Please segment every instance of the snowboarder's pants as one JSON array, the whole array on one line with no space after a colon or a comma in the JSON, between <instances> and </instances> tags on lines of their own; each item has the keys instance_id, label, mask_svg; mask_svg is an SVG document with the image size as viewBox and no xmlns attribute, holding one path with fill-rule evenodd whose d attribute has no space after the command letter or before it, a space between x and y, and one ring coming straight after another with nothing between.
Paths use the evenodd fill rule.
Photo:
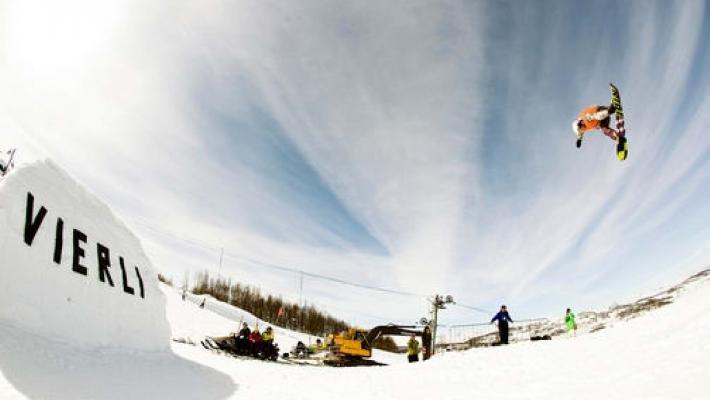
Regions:
<instances>
[{"instance_id":1,"label":"snowboarder's pants","mask_svg":"<svg viewBox=\"0 0 710 400\"><path fill-rule=\"evenodd\" d=\"M611 105L607 107L605 106L599 106L598 111L606 110L608 112L608 116L602 120L600 122L599 126L603 133L605 135L609 137L613 140L616 140L617 136L624 136L623 133L612 128L610 128L610 117L615 111L615 106Z\"/></svg>"},{"instance_id":2,"label":"snowboarder's pants","mask_svg":"<svg viewBox=\"0 0 710 400\"><path fill-rule=\"evenodd\" d=\"M509 333L508 322L506 321L499 321L498 325L499 331L500 343L503 344L508 344L508 337Z\"/></svg>"},{"instance_id":3,"label":"snowboarder's pants","mask_svg":"<svg viewBox=\"0 0 710 400\"><path fill-rule=\"evenodd\" d=\"M418 354L411 354L413 355L408 355L408 360L411 364L413 362L417 362L419 361Z\"/></svg>"}]
</instances>

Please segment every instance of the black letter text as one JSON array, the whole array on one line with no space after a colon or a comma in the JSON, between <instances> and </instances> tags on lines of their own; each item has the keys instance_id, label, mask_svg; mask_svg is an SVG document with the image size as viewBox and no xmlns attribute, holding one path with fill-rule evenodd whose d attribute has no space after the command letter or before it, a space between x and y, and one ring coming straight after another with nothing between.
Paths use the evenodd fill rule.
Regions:
<instances>
[{"instance_id":1,"label":"black letter text","mask_svg":"<svg viewBox=\"0 0 710 400\"><path fill-rule=\"evenodd\" d=\"M123 283L123 288L124 292L129 294L134 295L134 289L128 285L127 278L127 274L125 268L124 260L123 257L119 257L119 261L122 273Z\"/></svg>"},{"instance_id":2,"label":"black letter text","mask_svg":"<svg viewBox=\"0 0 710 400\"><path fill-rule=\"evenodd\" d=\"M28 246L31 246L35 236L47 213L47 210L43 205L40 209L36 217L33 220L34 197L29 191L27 194L26 221L25 222L24 238L25 242Z\"/></svg>"},{"instance_id":3,"label":"black letter text","mask_svg":"<svg viewBox=\"0 0 710 400\"><path fill-rule=\"evenodd\" d=\"M80 243L86 243L87 237L84 233L74 228L73 233L73 264L72 269L74 272L87 276L87 268L80 264L81 258L83 258L85 254L84 249L80 245Z\"/></svg>"},{"instance_id":4,"label":"black letter text","mask_svg":"<svg viewBox=\"0 0 710 400\"><path fill-rule=\"evenodd\" d=\"M62 251L63 241L63 221L61 218L57 218L56 230L55 241L54 258L53 259L56 264L61 264Z\"/></svg>"},{"instance_id":5,"label":"black letter text","mask_svg":"<svg viewBox=\"0 0 710 400\"><path fill-rule=\"evenodd\" d=\"M97 254L98 260L99 280L104 283L107 277L109 285L113 287L114 285L108 269L111 265L110 264L110 260L109 249L97 242Z\"/></svg>"}]
</instances>

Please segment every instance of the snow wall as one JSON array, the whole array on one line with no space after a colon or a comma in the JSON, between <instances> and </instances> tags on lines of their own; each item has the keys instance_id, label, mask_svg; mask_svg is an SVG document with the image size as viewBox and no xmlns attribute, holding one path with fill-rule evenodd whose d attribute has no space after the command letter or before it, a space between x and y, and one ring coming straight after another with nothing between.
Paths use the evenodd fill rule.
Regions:
<instances>
[{"instance_id":1,"label":"snow wall","mask_svg":"<svg viewBox=\"0 0 710 400\"><path fill-rule=\"evenodd\" d=\"M160 351L169 349L170 330L165 314L165 298L158 286L157 276L139 241L105 204L89 193L53 162L47 159L19 167L0 180L0 323L5 321L32 333L84 347L126 348L147 351Z\"/></svg>"}]
</instances>

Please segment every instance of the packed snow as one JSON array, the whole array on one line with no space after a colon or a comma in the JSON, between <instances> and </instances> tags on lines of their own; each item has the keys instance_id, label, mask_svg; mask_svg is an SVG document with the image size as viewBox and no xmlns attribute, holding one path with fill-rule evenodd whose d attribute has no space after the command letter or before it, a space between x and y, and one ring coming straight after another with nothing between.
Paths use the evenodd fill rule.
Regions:
<instances>
[{"instance_id":1,"label":"packed snow","mask_svg":"<svg viewBox=\"0 0 710 400\"><path fill-rule=\"evenodd\" d=\"M105 204L88 192L52 161L46 160L19 167L0 180L0 253L2 257L2 278L0 282L0 319L23 329L57 340L86 347L119 347L149 351L166 350L170 333L165 314L164 297L158 286L155 272L139 241Z\"/></svg>"},{"instance_id":2,"label":"packed snow","mask_svg":"<svg viewBox=\"0 0 710 400\"><path fill-rule=\"evenodd\" d=\"M674 303L634 319L616 321L614 327L594 333L537 342L525 342L503 347L480 348L458 353L440 354L428 362L415 364L399 363L385 367L355 368L346 369L284 366L279 364L239 360L206 352L199 347L175 343L172 347L176 354L206 366L210 366L231 376L240 387L233 397L308 399L376 398L381 399L426 398L467 399L474 397L493 399L537 399L571 395L577 399L706 399L710 390L710 373L707 362L710 352L707 334L710 330L710 280L706 279L681 292ZM189 323L198 307L191 303L180 305L178 296L168 292L169 319L174 328ZM208 319L219 318L209 311L199 310Z\"/></svg>"},{"instance_id":3,"label":"packed snow","mask_svg":"<svg viewBox=\"0 0 710 400\"><path fill-rule=\"evenodd\" d=\"M0 182L0 248L2 256L0 288L0 399L243 399L371 399L435 398L450 399L537 399L567 397L580 399L707 399L710 395L710 341L710 274L675 290L672 303L630 319L616 319L604 329L596 332L580 331L577 336L561 336L549 341L528 342L438 354L429 361L409 365L404 355L378 352L375 358L390 365L378 367L340 368L298 365L230 357L204 349L198 341L208 335L229 335L243 320L252 327L268 325L249 313L207 297L204 309L198 306L205 297L189 295L183 300L179 290L159 284L139 242L98 199L90 195L54 164L47 161L18 168ZM86 276L73 271L71 229L80 229L88 237L81 260L87 268ZM275 336L283 354L299 340L311 344L316 338L274 326ZM117 256L141 267L146 298L140 298L134 276L122 278ZM101 282L97 242L110 246L110 270L115 286ZM30 246L23 240L29 214L30 229L41 205L49 210ZM64 219L64 254L60 265L54 262L57 217ZM33 194L35 203L28 215L28 191ZM135 289L133 294L125 293L123 278Z\"/></svg>"}]
</instances>

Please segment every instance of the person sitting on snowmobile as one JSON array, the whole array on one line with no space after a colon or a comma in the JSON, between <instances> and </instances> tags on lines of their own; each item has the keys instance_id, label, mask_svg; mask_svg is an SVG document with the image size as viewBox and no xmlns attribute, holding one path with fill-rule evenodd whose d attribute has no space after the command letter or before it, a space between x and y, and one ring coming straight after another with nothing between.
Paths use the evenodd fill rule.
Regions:
<instances>
[{"instance_id":1,"label":"person sitting on snowmobile","mask_svg":"<svg viewBox=\"0 0 710 400\"><path fill-rule=\"evenodd\" d=\"M272 328L269 325L262 335L262 341L266 344L272 344L274 339Z\"/></svg>"},{"instance_id":2,"label":"person sitting on snowmobile","mask_svg":"<svg viewBox=\"0 0 710 400\"><path fill-rule=\"evenodd\" d=\"M310 347L309 350L310 353L317 353L326 349L326 347L324 343L323 343L321 339L317 339L315 345Z\"/></svg>"},{"instance_id":3,"label":"person sitting on snowmobile","mask_svg":"<svg viewBox=\"0 0 710 400\"><path fill-rule=\"evenodd\" d=\"M262 358L269 358L273 356L276 351L277 353L277 348L274 343L274 337L272 328L269 325L262 335L261 350Z\"/></svg>"},{"instance_id":4,"label":"person sitting on snowmobile","mask_svg":"<svg viewBox=\"0 0 710 400\"><path fill-rule=\"evenodd\" d=\"M298 358L306 358L308 355L308 350L306 346L302 341L298 341L296 346L294 347L292 351L292 355Z\"/></svg>"},{"instance_id":5,"label":"person sitting on snowmobile","mask_svg":"<svg viewBox=\"0 0 710 400\"><path fill-rule=\"evenodd\" d=\"M623 129L617 130L609 127L610 121L610 116L616 111L613 105L606 106L598 105L593 105L584 109L573 123L573 130L577 139L576 144L577 148L581 147L583 137L585 133L598 128L607 136L617 142L617 151L622 151L626 140Z\"/></svg>"},{"instance_id":6,"label":"person sitting on snowmobile","mask_svg":"<svg viewBox=\"0 0 710 400\"><path fill-rule=\"evenodd\" d=\"M249 342L249 337L251 333L247 323L244 322L241 329L235 338L236 348L237 353L244 354L248 352Z\"/></svg>"},{"instance_id":7,"label":"person sitting on snowmobile","mask_svg":"<svg viewBox=\"0 0 710 400\"><path fill-rule=\"evenodd\" d=\"M259 330L258 326L252 331L249 337L250 352L253 356L257 356L261 349L262 336Z\"/></svg>"}]
</instances>

